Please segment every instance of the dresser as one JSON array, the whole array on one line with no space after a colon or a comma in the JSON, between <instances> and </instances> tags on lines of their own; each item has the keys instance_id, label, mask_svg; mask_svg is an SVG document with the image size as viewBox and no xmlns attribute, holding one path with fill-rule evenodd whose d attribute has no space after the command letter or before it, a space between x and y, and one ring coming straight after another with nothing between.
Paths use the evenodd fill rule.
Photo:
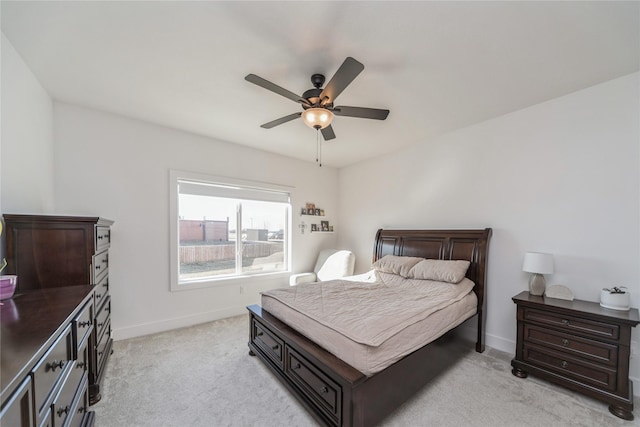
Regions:
<instances>
[{"instance_id":1,"label":"dresser","mask_svg":"<svg viewBox=\"0 0 640 427\"><path fill-rule=\"evenodd\" d=\"M633 420L633 385L629 377L630 346L632 330L640 321L638 310L619 311L602 308L598 303L578 300L570 301L531 295L525 291L512 298L517 306L517 341L515 358L511 362L513 375L524 379L531 374L607 403L611 413L626 420Z\"/></svg>"},{"instance_id":2,"label":"dresser","mask_svg":"<svg viewBox=\"0 0 640 427\"><path fill-rule=\"evenodd\" d=\"M81 427L94 425L94 413L89 410L88 382L89 348L90 337L93 331L94 286L84 285L30 291L15 294L13 298L2 302L0 306L1 385L0 398L0 425L10 427Z\"/></svg>"},{"instance_id":3,"label":"dresser","mask_svg":"<svg viewBox=\"0 0 640 427\"><path fill-rule=\"evenodd\" d=\"M5 214L7 268L5 273L18 275L17 292L92 284L94 289L93 296L95 309L92 313L93 330L89 338L88 348L89 360L89 394L91 405L100 399L100 387L112 346L111 329L111 300L109 294L109 253L112 221L98 217L58 216L42 215L15 215Z\"/></svg>"}]
</instances>

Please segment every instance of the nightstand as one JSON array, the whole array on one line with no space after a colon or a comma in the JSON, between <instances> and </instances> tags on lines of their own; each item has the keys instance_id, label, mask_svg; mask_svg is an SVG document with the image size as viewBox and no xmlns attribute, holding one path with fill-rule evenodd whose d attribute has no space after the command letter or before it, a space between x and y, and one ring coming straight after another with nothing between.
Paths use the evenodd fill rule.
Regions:
<instances>
[{"instance_id":1,"label":"nightstand","mask_svg":"<svg viewBox=\"0 0 640 427\"><path fill-rule=\"evenodd\" d=\"M629 377L629 368L631 329L640 323L639 310L619 311L602 308L598 303L576 300L570 301L531 295L525 291L511 298L517 305L517 342L515 358L511 362L513 375L524 378L531 374L607 403L611 413L626 420L633 420L633 385Z\"/></svg>"}]
</instances>

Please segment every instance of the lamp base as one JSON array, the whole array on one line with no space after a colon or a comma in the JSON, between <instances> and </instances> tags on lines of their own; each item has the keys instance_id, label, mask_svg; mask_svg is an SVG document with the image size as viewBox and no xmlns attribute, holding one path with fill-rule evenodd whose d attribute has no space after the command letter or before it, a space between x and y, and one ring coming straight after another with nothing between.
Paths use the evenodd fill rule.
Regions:
<instances>
[{"instance_id":1,"label":"lamp base","mask_svg":"<svg viewBox=\"0 0 640 427\"><path fill-rule=\"evenodd\" d=\"M534 295L540 296L544 294L545 290L545 284L546 286L544 275L536 273L532 273L529 283L529 294Z\"/></svg>"}]
</instances>

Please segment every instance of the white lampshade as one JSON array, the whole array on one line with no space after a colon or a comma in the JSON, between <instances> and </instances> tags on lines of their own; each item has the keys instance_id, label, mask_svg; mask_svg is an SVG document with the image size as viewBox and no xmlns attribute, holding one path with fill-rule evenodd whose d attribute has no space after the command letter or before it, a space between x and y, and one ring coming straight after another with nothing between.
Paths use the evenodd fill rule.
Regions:
<instances>
[{"instance_id":1,"label":"white lampshade","mask_svg":"<svg viewBox=\"0 0 640 427\"><path fill-rule=\"evenodd\" d=\"M330 125L332 121L334 116L333 112L327 109L323 108L309 108L302 113L302 118L305 123L310 127L316 129L323 129Z\"/></svg>"},{"instance_id":2,"label":"white lampshade","mask_svg":"<svg viewBox=\"0 0 640 427\"><path fill-rule=\"evenodd\" d=\"M523 265L523 271L532 273L545 274L552 274L554 271L554 262L552 254L533 252L529 252L525 254Z\"/></svg>"}]
</instances>

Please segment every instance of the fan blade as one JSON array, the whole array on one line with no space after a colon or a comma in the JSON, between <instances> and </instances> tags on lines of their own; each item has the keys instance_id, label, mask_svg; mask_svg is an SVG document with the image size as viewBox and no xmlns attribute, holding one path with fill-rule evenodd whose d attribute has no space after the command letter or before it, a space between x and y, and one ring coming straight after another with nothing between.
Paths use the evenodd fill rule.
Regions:
<instances>
[{"instance_id":1,"label":"fan blade","mask_svg":"<svg viewBox=\"0 0 640 427\"><path fill-rule=\"evenodd\" d=\"M338 96L357 76L364 69L364 65L351 57L347 57L343 63L321 93L320 96L323 105L333 103Z\"/></svg>"},{"instance_id":2,"label":"fan blade","mask_svg":"<svg viewBox=\"0 0 640 427\"><path fill-rule=\"evenodd\" d=\"M250 74L245 77L246 81L250 82L268 90L299 103L306 105L310 105L308 101L300 96L258 76L254 74Z\"/></svg>"},{"instance_id":3,"label":"fan blade","mask_svg":"<svg viewBox=\"0 0 640 427\"><path fill-rule=\"evenodd\" d=\"M389 110L360 107L343 106L333 107L333 113L338 116L347 116L352 117L374 119L381 120L385 120L389 114Z\"/></svg>"},{"instance_id":4,"label":"fan blade","mask_svg":"<svg viewBox=\"0 0 640 427\"><path fill-rule=\"evenodd\" d=\"M330 125L325 128L321 129L321 132L324 139L326 141L337 138L333 130L331 125Z\"/></svg>"},{"instance_id":5,"label":"fan blade","mask_svg":"<svg viewBox=\"0 0 640 427\"><path fill-rule=\"evenodd\" d=\"M301 116L302 112L297 112L299 113L294 113L280 118L270 122L261 125L261 127L266 129L270 129L281 124L283 124L290 121L295 119Z\"/></svg>"}]
</instances>

